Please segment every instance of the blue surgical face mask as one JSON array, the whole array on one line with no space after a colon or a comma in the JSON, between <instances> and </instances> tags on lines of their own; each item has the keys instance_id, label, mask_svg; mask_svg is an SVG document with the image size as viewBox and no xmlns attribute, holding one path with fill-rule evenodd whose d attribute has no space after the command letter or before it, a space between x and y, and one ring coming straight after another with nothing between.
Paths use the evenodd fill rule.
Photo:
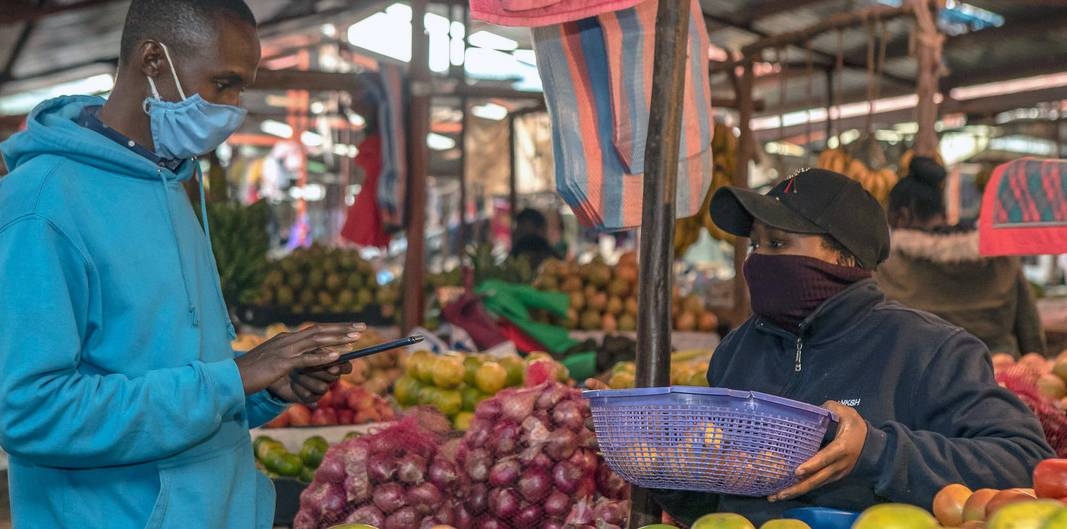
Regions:
<instances>
[{"instance_id":1,"label":"blue surgical face mask","mask_svg":"<svg viewBox=\"0 0 1067 529\"><path fill-rule=\"evenodd\" d=\"M233 106L210 103L197 94L187 97L178 78L167 47L160 43L165 55L181 100L177 102L163 101L152 78L148 76L148 81L152 95L144 100L143 109L150 116L151 131L156 153L162 158L171 159L186 159L195 157L211 151L217 147L239 128L247 113L245 109Z\"/></svg>"}]
</instances>

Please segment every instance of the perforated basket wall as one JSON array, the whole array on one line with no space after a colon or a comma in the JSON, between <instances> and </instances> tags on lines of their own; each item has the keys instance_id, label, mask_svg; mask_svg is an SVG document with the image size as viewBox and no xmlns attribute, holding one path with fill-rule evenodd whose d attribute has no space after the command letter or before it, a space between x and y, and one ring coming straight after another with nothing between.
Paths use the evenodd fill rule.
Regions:
<instances>
[{"instance_id":1,"label":"perforated basket wall","mask_svg":"<svg viewBox=\"0 0 1067 529\"><path fill-rule=\"evenodd\" d=\"M778 492L795 482L794 471L818 451L829 424L837 419L828 410L808 404L759 393L710 388L672 386L660 388L588 391L584 395L589 399L599 445L608 465L631 483L647 488L686 490L750 496L765 496Z\"/></svg>"}]
</instances>

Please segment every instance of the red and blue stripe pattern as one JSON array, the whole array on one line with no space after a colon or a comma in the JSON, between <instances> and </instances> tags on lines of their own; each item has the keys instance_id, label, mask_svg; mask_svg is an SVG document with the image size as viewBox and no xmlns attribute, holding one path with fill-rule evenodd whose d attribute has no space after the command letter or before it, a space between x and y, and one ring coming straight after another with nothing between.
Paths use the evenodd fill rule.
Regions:
<instances>
[{"instance_id":1,"label":"red and blue stripe pattern","mask_svg":"<svg viewBox=\"0 0 1067 529\"><path fill-rule=\"evenodd\" d=\"M645 152L650 101L657 2L645 1L634 7L578 21L533 29L539 69L553 126L553 142L558 190L583 224L609 231L630 229L640 226ZM678 217L697 215L712 176L710 88L707 73L708 40L698 2L692 2L688 58L676 200Z\"/></svg>"},{"instance_id":2,"label":"red and blue stripe pattern","mask_svg":"<svg viewBox=\"0 0 1067 529\"><path fill-rule=\"evenodd\" d=\"M1067 160L1023 158L996 167L985 190L979 224L981 253L988 256L1011 255L1034 255L1067 253L1067 171Z\"/></svg>"}]
</instances>

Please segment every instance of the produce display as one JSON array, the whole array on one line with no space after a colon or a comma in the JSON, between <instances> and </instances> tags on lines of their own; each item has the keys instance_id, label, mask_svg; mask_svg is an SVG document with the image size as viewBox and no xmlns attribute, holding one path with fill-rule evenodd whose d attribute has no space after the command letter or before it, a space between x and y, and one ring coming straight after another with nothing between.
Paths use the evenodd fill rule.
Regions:
<instances>
[{"instance_id":1,"label":"produce display","mask_svg":"<svg viewBox=\"0 0 1067 529\"><path fill-rule=\"evenodd\" d=\"M295 478L306 483L311 483L315 471L319 466L329 446L326 440L320 436L313 436L305 440L299 452L295 454L290 452L278 441L268 436L259 436L253 442L253 449L257 467L260 471L273 478L286 477Z\"/></svg>"},{"instance_id":2,"label":"produce display","mask_svg":"<svg viewBox=\"0 0 1067 529\"><path fill-rule=\"evenodd\" d=\"M1025 355L1016 362L1010 354L1003 353L993 354L993 366L997 382L1013 392L1035 413L1042 425L1046 439L1059 457L1067 457L1067 397L1067 351L1052 361L1038 354L1033 353Z\"/></svg>"},{"instance_id":3,"label":"produce display","mask_svg":"<svg viewBox=\"0 0 1067 529\"><path fill-rule=\"evenodd\" d=\"M538 386L508 389L478 405L474 420L464 437L458 455L458 468L467 483L457 514L457 519L473 519L473 527L515 529L536 527L547 529L590 525L605 529L624 525L626 512L622 501L628 497L629 486L610 469L597 453L595 435L585 424L590 415L588 404L577 390L558 383L547 382Z\"/></svg>"},{"instance_id":4,"label":"produce display","mask_svg":"<svg viewBox=\"0 0 1067 529\"><path fill-rule=\"evenodd\" d=\"M329 248L314 245L306 249L300 248L275 263L265 277L254 301L255 305L284 311L294 317L359 314L376 307L380 309L382 318L389 319L395 316L397 303L400 298L398 284L379 285L374 267L353 250Z\"/></svg>"},{"instance_id":5,"label":"produce display","mask_svg":"<svg viewBox=\"0 0 1067 529\"><path fill-rule=\"evenodd\" d=\"M549 380L564 382L568 380L569 376L565 367L543 354L532 354L525 360L514 355L497 358L491 358L481 354L464 354L453 353L437 355L425 350L414 352L403 361L404 375L396 381L393 391L397 402L402 406L423 405L433 407L451 419L455 428L459 430L466 430L474 416L475 407L482 401L506 388L539 383Z\"/></svg>"},{"instance_id":6,"label":"produce display","mask_svg":"<svg viewBox=\"0 0 1067 529\"><path fill-rule=\"evenodd\" d=\"M549 260L544 263L534 285L543 290L567 293L570 297L570 308L567 318L557 323L569 329L612 332L636 330L638 306L637 297L638 269L636 254L631 252L623 255L614 267L598 259L582 265L569 261ZM673 298L672 315L675 330L686 331L715 332L719 326L718 318L706 305L703 299L696 295L682 296L676 291ZM539 315L544 319L550 319L545 315Z\"/></svg>"},{"instance_id":7,"label":"produce display","mask_svg":"<svg viewBox=\"0 0 1067 529\"><path fill-rule=\"evenodd\" d=\"M299 403L291 405L279 416L264 426L264 428L311 426L355 425L395 420L396 415L388 401L362 387L354 385L342 379L337 381L315 404L314 408Z\"/></svg>"},{"instance_id":8,"label":"produce display","mask_svg":"<svg viewBox=\"0 0 1067 529\"><path fill-rule=\"evenodd\" d=\"M293 523L294 529L321 529L344 523L360 523L383 529L419 528L437 525L462 529L576 528L587 529L614 529L624 526L629 509L627 484L610 470L596 452L593 432L584 425L590 411L579 391L551 380L537 386L507 389L478 405L474 422L462 439L447 440L449 422L436 413L419 409L378 433L346 440L328 449L309 486L300 497L300 510Z\"/></svg>"},{"instance_id":9,"label":"produce display","mask_svg":"<svg viewBox=\"0 0 1067 529\"><path fill-rule=\"evenodd\" d=\"M937 521L928 527L956 527L974 529L1067 529L1067 459L1051 459L1040 463L1033 472L1033 489L1011 489L1005 490L981 489L973 491L961 484L951 484L939 491L933 500L933 513Z\"/></svg>"}]
</instances>

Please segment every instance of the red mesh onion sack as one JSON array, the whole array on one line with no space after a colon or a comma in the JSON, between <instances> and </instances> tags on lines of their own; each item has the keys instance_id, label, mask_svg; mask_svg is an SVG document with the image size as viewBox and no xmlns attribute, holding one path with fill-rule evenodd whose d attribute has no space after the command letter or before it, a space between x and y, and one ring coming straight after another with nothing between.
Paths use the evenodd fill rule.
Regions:
<instances>
[{"instance_id":1,"label":"red mesh onion sack","mask_svg":"<svg viewBox=\"0 0 1067 529\"><path fill-rule=\"evenodd\" d=\"M451 491L458 479L455 463L440 449L446 440L441 433L425 427L427 416L414 413L385 429L371 435L347 440L330 448L316 472L314 480L301 495L300 509L293 522L293 529L324 529L341 523L362 523L385 529L412 529L427 528L437 524L452 524L453 503Z\"/></svg>"},{"instance_id":2,"label":"red mesh onion sack","mask_svg":"<svg viewBox=\"0 0 1067 529\"><path fill-rule=\"evenodd\" d=\"M457 461L465 486L457 500L454 522L457 529L511 529L528 528L559 529L566 527L596 526L595 513L597 507L611 518L599 521L606 528L623 525L624 519L615 522L618 512L627 513L628 485L608 467L597 453L595 435L586 424L590 414L588 404L578 390L551 381L534 387L508 389L477 405L474 419L459 448Z\"/></svg>"}]
</instances>

